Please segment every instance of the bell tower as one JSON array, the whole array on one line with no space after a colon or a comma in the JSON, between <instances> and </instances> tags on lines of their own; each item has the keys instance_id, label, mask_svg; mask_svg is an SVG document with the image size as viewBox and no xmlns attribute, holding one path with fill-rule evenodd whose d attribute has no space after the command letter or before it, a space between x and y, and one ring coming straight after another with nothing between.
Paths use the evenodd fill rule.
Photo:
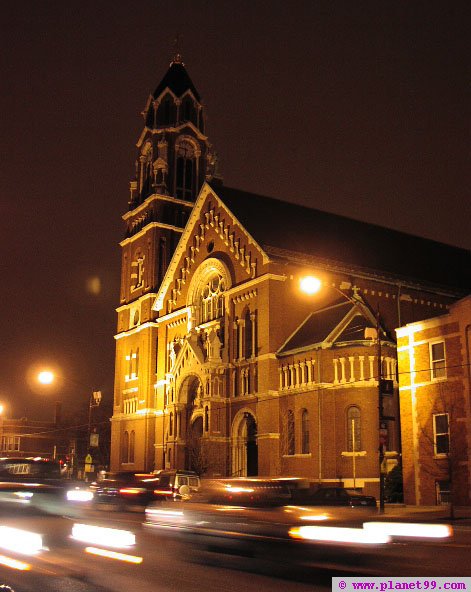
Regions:
<instances>
[{"instance_id":1,"label":"bell tower","mask_svg":"<svg viewBox=\"0 0 471 592\"><path fill-rule=\"evenodd\" d=\"M149 435L154 432L154 394L158 336L156 314L151 307L203 182L217 179L217 160L216 155L205 133L205 118L200 96L188 74L181 55L177 53L160 83L148 98L143 113L144 126L136 145L135 177L131 180L128 211L122 216L126 226L125 237L120 243L122 255L120 301L116 339L114 410L112 421L111 470L151 470L154 457L153 443Z\"/></svg>"}]
</instances>

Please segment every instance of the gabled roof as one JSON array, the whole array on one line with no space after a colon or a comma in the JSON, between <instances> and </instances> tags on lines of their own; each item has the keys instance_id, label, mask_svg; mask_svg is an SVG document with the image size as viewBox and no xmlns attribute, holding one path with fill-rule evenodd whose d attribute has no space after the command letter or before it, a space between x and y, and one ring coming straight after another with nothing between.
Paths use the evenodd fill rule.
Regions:
<instances>
[{"instance_id":1,"label":"gabled roof","mask_svg":"<svg viewBox=\"0 0 471 592\"><path fill-rule=\"evenodd\" d=\"M359 299L355 302L342 299L330 306L316 310L308 316L281 347L276 354L282 356L308 350L314 347L330 347L336 344L342 344L367 341L365 334L365 328L376 329L376 320L374 315L365 303ZM379 327L383 339L390 341L383 327Z\"/></svg>"},{"instance_id":2,"label":"gabled roof","mask_svg":"<svg viewBox=\"0 0 471 592\"><path fill-rule=\"evenodd\" d=\"M462 293L471 292L471 252L466 250L342 216L223 186L214 186L213 190L272 258L294 259L301 255L366 270L401 280L443 287Z\"/></svg>"},{"instance_id":3,"label":"gabled roof","mask_svg":"<svg viewBox=\"0 0 471 592\"><path fill-rule=\"evenodd\" d=\"M153 94L153 98L158 98L164 90L168 87L177 97L181 97L187 90L191 90L196 100L200 101L200 96L188 74L186 69L183 63L173 61L170 66L167 72L157 87Z\"/></svg>"}]
</instances>

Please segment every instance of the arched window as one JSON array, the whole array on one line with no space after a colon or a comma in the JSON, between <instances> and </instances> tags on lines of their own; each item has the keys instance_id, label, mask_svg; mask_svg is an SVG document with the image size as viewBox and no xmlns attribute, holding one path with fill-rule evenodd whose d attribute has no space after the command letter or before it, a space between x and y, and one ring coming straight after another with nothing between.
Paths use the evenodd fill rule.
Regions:
<instances>
[{"instance_id":1,"label":"arched window","mask_svg":"<svg viewBox=\"0 0 471 592\"><path fill-rule=\"evenodd\" d=\"M180 119L183 121L190 121L196 124L196 119L195 114L196 116L195 108L192 99L189 97L184 97L180 110Z\"/></svg>"},{"instance_id":2,"label":"arched window","mask_svg":"<svg viewBox=\"0 0 471 592\"><path fill-rule=\"evenodd\" d=\"M357 452L361 450L361 416L360 409L355 406L350 406L347 411L347 443L348 451L353 452Z\"/></svg>"},{"instance_id":3,"label":"arched window","mask_svg":"<svg viewBox=\"0 0 471 592\"><path fill-rule=\"evenodd\" d=\"M287 415L287 455L295 455L295 423L294 414L292 410L288 410Z\"/></svg>"},{"instance_id":4,"label":"arched window","mask_svg":"<svg viewBox=\"0 0 471 592\"><path fill-rule=\"evenodd\" d=\"M166 95L159 105L157 112L157 126L165 126L175 122L175 105L173 100L170 95Z\"/></svg>"},{"instance_id":5,"label":"arched window","mask_svg":"<svg viewBox=\"0 0 471 592\"><path fill-rule=\"evenodd\" d=\"M224 314L224 298L223 293L225 290L225 283L224 279L220 274L216 272L209 279L201 291L200 301L201 311L201 322L207 322L223 316Z\"/></svg>"},{"instance_id":6,"label":"arched window","mask_svg":"<svg viewBox=\"0 0 471 592\"><path fill-rule=\"evenodd\" d=\"M129 441L129 453L128 462L130 463L134 463L135 459L135 432L134 430L130 432Z\"/></svg>"},{"instance_id":7,"label":"arched window","mask_svg":"<svg viewBox=\"0 0 471 592\"><path fill-rule=\"evenodd\" d=\"M208 406L205 406L204 413L204 426L205 432L209 431L209 411Z\"/></svg>"},{"instance_id":8,"label":"arched window","mask_svg":"<svg viewBox=\"0 0 471 592\"><path fill-rule=\"evenodd\" d=\"M123 435L122 448L122 463L128 463L129 461L129 434L126 430Z\"/></svg>"},{"instance_id":9,"label":"arched window","mask_svg":"<svg viewBox=\"0 0 471 592\"><path fill-rule=\"evenodd\" d=\"M169 416L169 436L172 436L173 434L173 412L171 412Z\"/></svg>"},{"instance_id":10,"label":"arched window","mask_svg":"<svg viewBox=\"0 0 471 592\"><path fill-rule=\"evenodd\" d=\"M244 316L245 323L244 326L244 342L245 340L244 349L245 358L247 359L251 357L253 352L252 349L252 325L251 314L249 310L247 310Z\"/></svg>"},{"instance_id":11,"label":"arched window","mask_svg":"<svg viewBox=\"0 0 471 592\"><path fill-rule=\"evenodd\" d=\"M193 198L195 191L195 182L196 162L194 146L187 140L182 140L177 144L176 153L176 182L175 180L176 197L182 199L190 200Z\"/></svg>"},{"instance_id":12,"label":"arched window","mask_svg":"<svg viewBox=\"0 0 471 592\"><path fill-rule=\"evenodd\" d=\"M309 417L308 411L305 408L301 413L301 454L309 454L310 452Z\"/></svg>"}]
</instances>

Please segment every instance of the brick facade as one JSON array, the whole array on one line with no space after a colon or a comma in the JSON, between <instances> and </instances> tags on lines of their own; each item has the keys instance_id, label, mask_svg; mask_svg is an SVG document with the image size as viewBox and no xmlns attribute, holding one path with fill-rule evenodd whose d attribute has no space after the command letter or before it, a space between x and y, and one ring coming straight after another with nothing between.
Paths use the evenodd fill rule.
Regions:
<instances>
[{"instance_id":1,"label":"brick facade","mask_svg":"<svg viewBox=\"0 0 471 592\"><path fill-rule=\"evenodd\" d=\"M469 505L471 501L471 408L470 385L470 357L471 297L468 296L450 307L450 311L445 315L404 326L397 330L398 344L398 363L400 383L400 403L405 503L432 505L452 500L456 505ZM434 361L434 356L442 351L443 343L444 361ZM433 419L444 415L446 419ZM437 422L446 422L442 427Z\"/></svg>"}]
</instances>

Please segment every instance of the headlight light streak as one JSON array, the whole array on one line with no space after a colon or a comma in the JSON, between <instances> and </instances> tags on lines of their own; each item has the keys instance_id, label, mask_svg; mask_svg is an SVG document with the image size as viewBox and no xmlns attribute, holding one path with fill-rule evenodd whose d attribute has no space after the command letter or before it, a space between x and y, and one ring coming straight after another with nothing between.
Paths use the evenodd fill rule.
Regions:
<instances>
[{"instance_id":1,"label":"headlight light streak","mask_svg":"<svg viewBox=\"0 0 471 592\"><path fill-rule=\"evenodd\" d=\"M71 536L74 540L95 545L100 545L113 548L126 548L135 545L135 536L133 532L122 530L76 523L73 527Z\"/></svg>"},{"instance_id":2,"label":"headlight light streak","mask_svg":"<svg viewBox=\"0 0 471 592\"><path fill-rule=\"evenodd\" d=\"M31 569L30 565L21 561L2 555L0 555L0 565L23 571L26 571Z\"/></svg>"},{"instance_id":3,"label":"headlight light streak","mask_svg":"<svg viewBox=\"0 0 471 592\"><path fill-rule=\"evenodd\" d=\"M42 538L40 534L5 526L0 526L0 548L17 553L25 555L33 555L38 553L43 549Z\"/></svg>"},{"instance_id":4,"label":"headlight light streak","mask_svg":"<svg viewBox=\"0 0 471 592\"><path fill-rule=\"evenodd\" d=\"M70 501L87 502L92 500L94 496L92 492L87 490L81 489L73 489L66 492L67 500Z\"/></svg>"},{"instance_id":5,"label":"headlight light streak","mask_svg":"<svg viewBox=\"0 0 471 592\"><path fill-rule=\"evenodd\" d=\"M306 540L339 543L364 544L384 544L390 542L390 537L382 533L360 529L352 528L320 526L307 525L289 529L289 534L292 538Z\"/></svg>"},{"instance_id":6,"label":"headlight light streak","mask_svg":"<svg viewBox=\"0 0 471 592\"><path fill-rule=\"evenodd\" d=\"M453 528L447 524L408 523L392 522L367 522L362 526L366 530L372 532L382 533L389 536L427 539L428 538L437 539L449 538L453 536Z\"/></svg>"},{"instance_id":7,"label":"headlight light streak","mask_svg":"<svg viewBox=\"0 0 471 592\"><path fill-rule=\"evenodd\" d=\"M98 548L94 547L86 547L84 552L91 554L112 559L128 562L128 563L141 564L143 560L143 557L134 556L113 551Z\"/></svg>"}]
</instances>

